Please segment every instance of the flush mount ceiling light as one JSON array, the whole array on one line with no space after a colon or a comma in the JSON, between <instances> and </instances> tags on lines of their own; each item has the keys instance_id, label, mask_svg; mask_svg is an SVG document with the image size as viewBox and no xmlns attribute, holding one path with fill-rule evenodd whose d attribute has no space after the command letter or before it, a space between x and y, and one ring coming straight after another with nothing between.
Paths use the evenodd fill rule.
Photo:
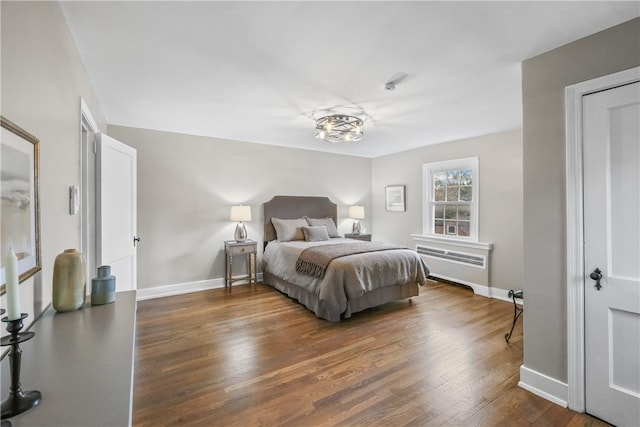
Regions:
<instances>
[{"instance_id":1,"label":"flush mount ceiling light","mask_svg":"<svg viewBox=\"0 0 640 427\"><path fill-rule=\"evenodd\" d=\"M343 114L335 114L321 117L316 120L316 138L324 140L331 143L345 143L358 141L362 139L364 130L363 124L363 120L354 116Z\"/></svg>"}]
</instances>

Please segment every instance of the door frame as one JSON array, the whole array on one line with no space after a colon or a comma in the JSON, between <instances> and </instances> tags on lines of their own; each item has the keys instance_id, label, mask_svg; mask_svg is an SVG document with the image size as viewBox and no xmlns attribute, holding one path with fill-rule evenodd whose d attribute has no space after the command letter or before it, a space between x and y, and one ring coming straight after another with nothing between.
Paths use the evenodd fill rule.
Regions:
<instances>
[{"instance_id":1,"label":"door frame","mask_svg":"<svg viewBox=\"0 0 640 427\"><path fill-rule=\"evenodd\" d=\"M80 251L84 254L91 254L92 260L86 260L89 264L86 269L87 283L90 283L91 273L92 268L98 267L94 265L96 260L95 255L96 240L95 231L95 218L91 217L88 202L90 199L89 195L96 192L95 186L89 185L88 173L95 173L95 164L92 165L88 164L88 159L87 152L92 150L95 154L95 139L100 130L84 99L80 96L79 155L80 163L79 172L80 170L79 184L80 205L79 213L80 219L79 223L80 235ZM87 127L89 131L93 133L93 141L85 141L83 137L83 127ZM94 233L89 232L94 229ZM86 290L89 291L90 287Z\"/></svg>"},{"instance_id":2,"label":"door frame","mask_svg":"<svg viewBox=\"0 0 640 427\"><path fill-rule=\"evenodd\" d=\"M566 161L565 192L566 196L566 269L567 304L567 407L578 412L586 412L585 394L585 338L584 245L583 161L582 108L583 96L620 86L640 81L640 66L565 87Z\"/></svg>"}]
</instances>

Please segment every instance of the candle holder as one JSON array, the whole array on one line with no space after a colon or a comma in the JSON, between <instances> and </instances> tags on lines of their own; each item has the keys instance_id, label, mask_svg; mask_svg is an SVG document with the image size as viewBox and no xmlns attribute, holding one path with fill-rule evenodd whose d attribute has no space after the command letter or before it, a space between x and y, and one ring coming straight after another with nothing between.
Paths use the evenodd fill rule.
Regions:
<instances>
[{"instance_id":1,"label":"candle holder","mask_svg":"<svg viewBox=\"0 0 640 427\"><path fill-rule=\"evenodd\" d=\"M6 419L22 413L36 406L40 403L42 396L39 391L23 391L20 384L21 357L22 351L19 344L32 338L36 334L33 332L19 332L23 327L23 320L29 315L26 313L22 313L20 319L10 320L5 316L0 321L7 323L6 330L11 334L1 338L1 346L11 346L9 356L11 383L8 397L2 401L1 408L1 418Z\"/></svg>"}]
</instances>

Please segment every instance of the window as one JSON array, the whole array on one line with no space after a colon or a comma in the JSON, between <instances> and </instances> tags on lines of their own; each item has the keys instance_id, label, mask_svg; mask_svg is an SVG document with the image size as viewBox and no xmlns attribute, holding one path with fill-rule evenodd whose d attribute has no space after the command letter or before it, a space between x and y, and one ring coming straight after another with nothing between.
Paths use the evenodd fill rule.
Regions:
<instances>
[{"instance_id":1,"label":"window","mask_svg":"<svg viewBox=\"0 0 640 427\"><path fill-rule=\"evenodd\" d=\"M461 239L477 241L478 235L477 230L478 182L479 178L478 169L478 158L468 158L463 159L423 164L423 176L425 192L423 234L447 238Z\"/></svg>"}]
</instances>

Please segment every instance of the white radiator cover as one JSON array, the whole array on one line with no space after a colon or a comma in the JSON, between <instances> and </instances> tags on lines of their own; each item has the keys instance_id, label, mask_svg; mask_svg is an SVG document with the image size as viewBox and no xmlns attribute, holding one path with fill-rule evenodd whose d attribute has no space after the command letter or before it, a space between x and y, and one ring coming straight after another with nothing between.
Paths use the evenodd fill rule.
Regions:
<instances>
[{"instance_id":1,"label":"white radiator cover","mask_svg":"<svg viewBox=\"0 0 640 427\"><path fill-rule=\"evenodd\" d=\"M474 254L454 250L450 250L417 244L416 246L416 250L419 254L427 257L459 264L467 266L485 269L487 268L487 256Z\"/></svg>"},{"instance_id":2,"label":"white radiator cover","mask_svg":"<svg viewBox=\"0 0 640 427\"><path fill-rule=\"evenodd\" d=\"M419 235L412 235L416 250L422 257L429 268L431 276L470 286L476 294L486 296L502 298L502 295L492 295L490 269L490 255L492 248L492 244L440 238L436 237Z\"/></svg>"}]
</instances>

